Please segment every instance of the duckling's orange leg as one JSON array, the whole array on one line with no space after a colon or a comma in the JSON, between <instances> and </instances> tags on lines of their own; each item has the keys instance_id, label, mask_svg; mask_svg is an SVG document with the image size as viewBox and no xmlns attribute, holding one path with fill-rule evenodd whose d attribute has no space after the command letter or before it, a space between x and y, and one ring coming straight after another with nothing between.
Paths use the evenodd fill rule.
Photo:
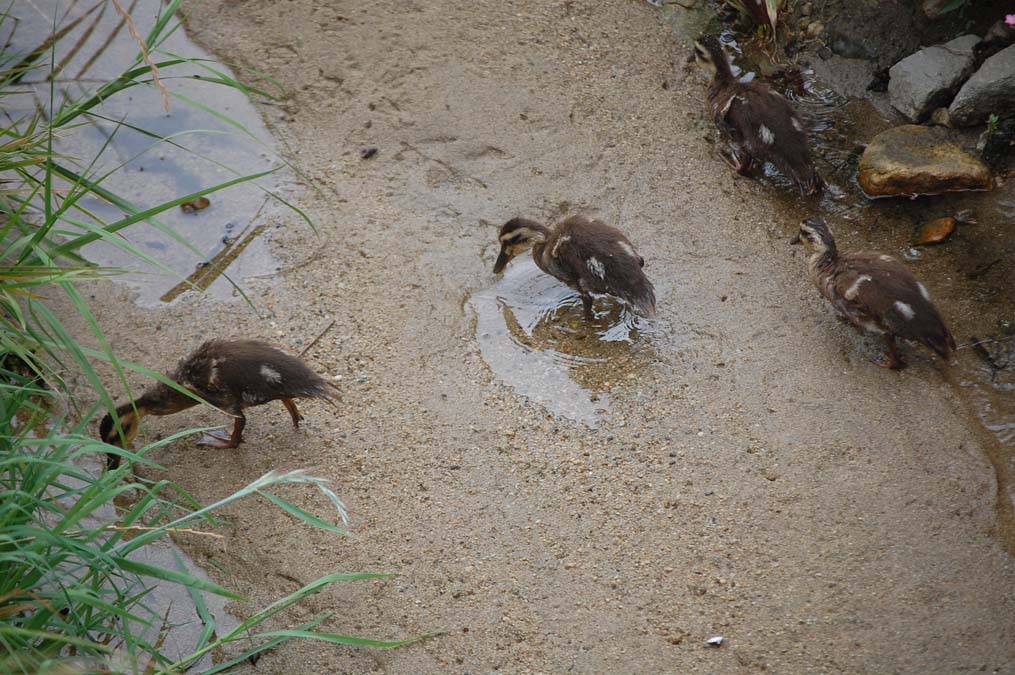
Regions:
<instances>
[{"instance_id":1,"label":"duckling's orange leg","mask_svg":"<svg viewBox=\"0 0 1015 675\"><path fill-rule=\"evenodd\" d=\"M281 401L289 413L291 417L294 427L299 428L299 422L303 420L303 416L299 412L294 401L291 399L281 399Z\"/></svg>"},{"instance_id":2,"label":"duckling's orange leg","mask_svg":"<svg viewBox=\"0 0 1015 675\"><path fill-rule=\"evenodd\" d=\"M886 360L877 359L873 359L873 362L880 367L893 370L900 370L906 367L907 364L904 358L898 352L894 336L886 332L885 338L888 349L885 355Z\"/></svg>"},{"instance_id":3,"label":"duckling's orange leg","mask_svg":"<svg viewBox=\"0 0 1015 675\"><path fill-rule=\"evenodd\" d=\"M720 155L733 170L741 175L748 175L753 167L753 157L745 151L739 145L731 143L729 147L731 157L727 157L724 153L720 152Z\"/></svg>"},{"instance_id":4,"label":"duckling's orange leg","mask_svg":"<svg viewBox=\"0 0 1015 675\"><path fill-rule=\"evenodd\" d=\"M235 418L232 434L228 436L222 431L209 432L203 435L196 445L201 446L223 449L236 448L242 443L242 432L245 426L245 417L241 411Z\"/></svg>"}]
</instances>

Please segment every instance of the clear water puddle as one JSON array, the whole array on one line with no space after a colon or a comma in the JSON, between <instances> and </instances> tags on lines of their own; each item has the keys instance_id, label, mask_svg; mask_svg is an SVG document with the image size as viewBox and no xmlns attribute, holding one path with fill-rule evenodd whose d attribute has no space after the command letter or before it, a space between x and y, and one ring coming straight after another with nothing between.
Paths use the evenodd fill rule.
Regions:
<instances>
[{"instance_id":1,"label":"clear water puddle","mask_svg":"<svg viewBox=\"0 0 1015 675\"><path fill-rule=\"evenodd\" d=\"M97 175L112 171L102 186L144 209L235 178L240 174L258 173L277 166L274 141L251 102L235 89L200 80L208 71L188 64L162 69L162 79L172 93L198 102L196 106L174 98L166 114L158 90L142 85L118 93L94 109L95 114L78 118L81 124L56 138L56 147L77 170L89 167ZM84 248L84 256L97 264L129 270L129 274L113 277L137 290L139 304L150 306L172 301L196 287L224 299L238 294L224 275L237 282L246 277L271 273L277 269L263 236L275 215L263 191L250 184L240 184L208 196L210 207L189 213L176 207L157 216L177 237L171 236L142 221L120 232L135 248L166 266L163 270L100 240ZM64 1L15 2L12 17L0 22L0 39L10 53L27 53L39 47L52 32L55 13L58 30L83 15L87 17L57 42L53 58L43 57L44 64L56 63L52 92L55 107L91 94L99 85L116 77L134 58L139 48L111 2L89 3ZM1 125L25 124L25 113L50 110L51 84L48 64L33 71L5 99L6 109L0 112ZM89 222L112 222L124 216L120 210L103 199L84 198L73 216ZM154 25L162 6L158 0L137 0L124 3L142 36ZM213 58L190 41L181 29L172 34L160 49L191 58ZM265 189L278 188L277 173L259 181ZM139 127L183 147L177 147L125 126ZM202 105L236 121L237 127L204 109Z\"/></svg>"},{"instance_id":2,"label":"clear water puddle","mask_svg":"<svg viewBox=\"0 0 1015 675\"><path fill-rule=\"evenodd\" d=\"M609 416L610 390L631 376L649 356L648 337L660 330L652 322L633 315L619 303L607 298L596 300L596 318L591 325L584 319L580 298L568 287L539 270L527 254L513 262L496 284L475 294L467 304L476 317L476 336L484 360L499 380L509 385L520 394L542 405L552 414L593 427Z\"/></svg>"}]
</instances>

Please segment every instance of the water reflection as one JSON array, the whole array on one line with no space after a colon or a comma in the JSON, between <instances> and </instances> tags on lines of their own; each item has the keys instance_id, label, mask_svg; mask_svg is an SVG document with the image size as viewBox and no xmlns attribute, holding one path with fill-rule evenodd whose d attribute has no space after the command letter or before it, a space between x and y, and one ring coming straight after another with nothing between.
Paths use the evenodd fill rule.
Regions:
<instances>
[{"instance_id":1,"label":"water reflection","mask_svg":"<svg viewBox=\"0 0 1015 675\"><path fill-rule=\"evenodd\" d=\"M609 392L616 382L643 367L647 356L647 337L656 330L651 322L632 314L619 302L609 298L597 299L594 319L590 324L583 316L580 298L563 284L539 270L529 257L515 260L495 285L474 295L468 303L476 317L476 333L483 359L498 378L521 394L545 406L551 413L595 427L609 412Z\"/></svg>"}]
</instances>

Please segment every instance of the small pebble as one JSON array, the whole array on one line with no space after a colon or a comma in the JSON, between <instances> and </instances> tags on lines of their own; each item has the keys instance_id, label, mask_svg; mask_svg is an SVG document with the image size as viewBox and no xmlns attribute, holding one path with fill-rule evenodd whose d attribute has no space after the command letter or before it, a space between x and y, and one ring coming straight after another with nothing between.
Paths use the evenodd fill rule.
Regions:
<instances>
[{"instance_id":1,"label":"small pebble","mask_svg":"<svg viewBox=\"0 0 1015 675\"><path fill-rule=\"evenodd\" d=\"M955 217L942 217L934 220L922 226L919 230L914 240L914 245L919 246L923 245L938 244L944 242L954 231L957 221Z\"/></svg>"},{"instance_id":2,"label":"small pebble","mask_svg":"<svg viewBox=\"0 0 1015 675\"><path fill-rule=\"evenodd\" d=\"M374 147L369 147L361 149L360 153L361 159L367 160L373 158L379 152L378 148Z\"/></svg>"},{"instance_id":3,"label":"small pebble","mask_svg":"<svg viewBox=\"0 0 1015 675\"><path fill-rule=\"evenodd\" d=\"M180 204L180 209L186 213L194 213L197 211L204 210L210 206L210 200L202 196L190 201Z\"/></svg>"},{"instance_id":4,"label":"small pebble","mask_svg":"<svg viewBox=\"0 0 1015 675\"><path fill-rule=\"evenodd\" d=\"M950 113L948 107L941 107L934 110L930 119L931 123L938 126L950 127L951 125Z\"/></svg>"}]
</instances>

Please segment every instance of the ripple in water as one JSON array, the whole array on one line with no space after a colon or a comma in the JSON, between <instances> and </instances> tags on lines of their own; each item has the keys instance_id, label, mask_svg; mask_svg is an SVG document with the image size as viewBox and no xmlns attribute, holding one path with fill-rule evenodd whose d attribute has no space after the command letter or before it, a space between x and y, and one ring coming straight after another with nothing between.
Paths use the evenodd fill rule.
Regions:
<instances>
[{"instance_id":1,"label":"ripple in water","mask_svg":"<svg viewBox=\"0 0 1015 675\"><path fill-rule=\"evenodd\" d=\"M496 284L475 294L468 303L476 317L476 334L483 358L497 378L528 398L543 405L553 414L594 427L608 414L611 386L622 377L638 355L651 326L646 320L636 316L614 299L598 299L595 306L596 317L591 324L584 319L580 298L570 289L537 268L530 258L515 260Z\"/></svg>"}]
</instances>

